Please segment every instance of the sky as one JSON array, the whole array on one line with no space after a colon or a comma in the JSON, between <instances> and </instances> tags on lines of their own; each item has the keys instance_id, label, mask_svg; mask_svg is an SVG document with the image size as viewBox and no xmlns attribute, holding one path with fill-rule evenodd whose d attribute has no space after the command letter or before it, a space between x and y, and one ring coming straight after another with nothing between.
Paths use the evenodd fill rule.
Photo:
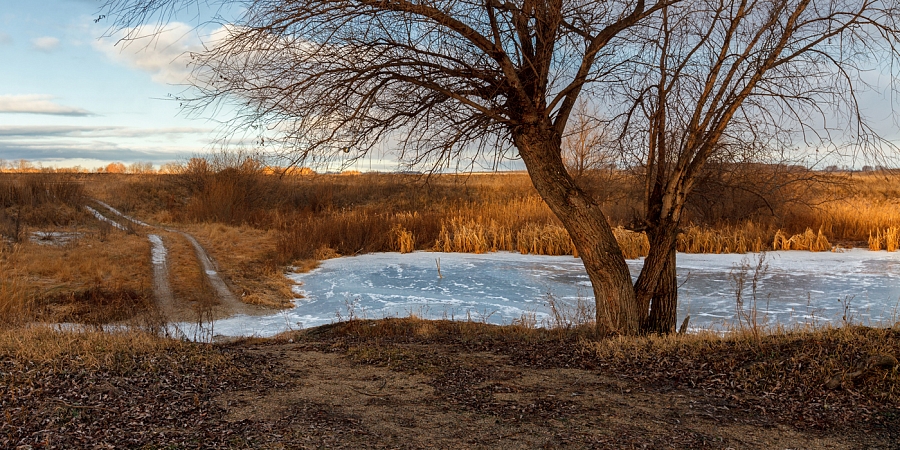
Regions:
<instances>
[{"instance_id":1,"label":"sky","mask_svg":"<svg viewBox=\"0 0 900 450\"><path fill-rule=\"evenodd\" d=\"M149 162L156 166L169 162L178 162L213 149L219 129L215 121L202 117L188 117L172 97L184 93L190 75L186 52L200 49L203 41L209 42L214 29L198 29L181 21L172 23L152 42L144 41L128 46L119 45L115 36L105 38L111 22L98 20L101 0L0 0L0 148L0 163L24 159L45 167L80 167L92 170L112 162ZM883 135L900 145L900 135L891 102L885 92L865 93L861 100L863 108ZM383 153L360 163L350 168L386 170L403 168ZM875 84L887 86L891 78L875 72L871 74ZM507 162L500 168L520 168L517 162ZM853 167L867 162L859 160L850 160Z\"/></svg>"},{"instance_id":2,"label":"sky","mask_svg":"<svg viewBox=\"0 0 900 450\"><path fill-rule=\"evenodd\" d=\"M216 124L208 119L185 117L177 102L168 96L183 93L188 74L183 53L200 45L199 32L184 24L173 24L153 45L116 46L116 38L102 38L110 26L107 21L96 22L100 4L98 0L0 0L0 98L0 159L8 162L24 159L46 167L80 167L92 169L114 162L150 162L157 166L169 162L181 161L210 149L216 133Z\"/></svg>"}]
</instances>

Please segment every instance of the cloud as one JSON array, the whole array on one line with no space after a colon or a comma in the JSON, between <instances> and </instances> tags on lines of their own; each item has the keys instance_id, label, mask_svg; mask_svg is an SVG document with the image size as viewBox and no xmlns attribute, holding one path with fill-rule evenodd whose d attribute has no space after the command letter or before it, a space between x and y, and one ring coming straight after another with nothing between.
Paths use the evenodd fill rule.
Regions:
<instances>
[{"instance_id":1,"label":"cloud","mask_svg":"<svg viewBox=\"0 0 900 450\"><path fill-rule=\"evenodd\" d=\"M14 42L11 36L5 33L1 32L0 33L0 46L6 45L10 45Z\"/></svg>"},{"instance_id":2,"label":"cloud","mask_svg":"<svg viewBox=\"0 0 900 450\"><path fill-rule=\"evenodd\" d=\"M54 50L59 46L60 41L58 38L47 36L32 39L32 48L39 51L46 52L50 52Z\"/></svg>"},{"instance_id":3,"label":"cloud","mask_svg":"<svg viewBox=\"0 0 900 450\"><path fill-rule=\"evenodd\" d=\"M136 128L116 126L79 126L57 125L34 125L18 126L0 125L0 140L6 140L10 138L45 138L56 137L125 138L150 138L167 137L183 135L208 135L212 131L204 128L182 127L150 128Z\"/></svg>"},{"instance_id":4,"label":"cloud","mask_svg":"<svg viewBox=\"0 0 900 450\"><path fill-rule=\"evenodd\" d=\"M152 80L160 83L182 85L188 83L191 74L190 59L190 52L198 52L203 50L203 44L194 27L184 23L174 22L157 32L149 27L126 29L112 36L95 41L93 45L95 49L102 52L109 58L125 65L152 74Z\"/></svg>"},{"instance_id":5,"label":"cloud","mask_svg":"<svg viewBox=\"0 0 900 450\"><path fill-rule=\"evenodd\" d=\"M91 116L95 115L89 111L79 108L62 105L54 102L52 96L30 94L32 95L0 95L0 113L18 113L73 116Z\"/></svg>"},{"instance_id":6,"label":"cloud","mask_svg":"<svg viewBox=\"0 0 900 450\"><path fill-rule=\"evenodd\" d=\"M7 142L0 141L0 153L7 162L22 159L37 163L43 163L61 160L82 159L98 160L107 162L118 161L128 163L139 161L148 161L159 163L190 157L196 150L188 148L173 147L169 148L140 148L136 146L123 145L107 142L95 142L80 144L65 144L39 145L33 143Z\"/></svg>"},{"instance_id":7,"label":"cloud","mask_svg":"<svg viewBox=\"0 0 900 450\"><path fill-rule=\"evenodd\" d=\"M160 163L186 158L201 151L205 145L199 141L207 141L212 130L204 128L184 127L146 128L105 125L0 125L0 158L7 160L25 159L37 163L50 163L58 165L59 161L70 161L85 159L110 162L115 161L127 162L148 161Z\"/></svg>"}]
</instances>

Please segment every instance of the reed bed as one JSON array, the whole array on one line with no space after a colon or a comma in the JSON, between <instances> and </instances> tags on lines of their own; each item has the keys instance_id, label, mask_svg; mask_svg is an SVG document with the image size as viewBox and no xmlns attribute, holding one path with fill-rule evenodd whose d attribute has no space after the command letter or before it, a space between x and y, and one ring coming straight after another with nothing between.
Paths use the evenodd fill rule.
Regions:
<instances>
[{"instance_id":1,"label":"reed bed","mask_svg":"<svg viewBox=\"0 0 900 450\"><path fill-rule=\"evenodd\" d=\"M771 232L768 227L764 227L751 222L747 222L739 226L724 226L716 228L703 227L691 225L678 236L677 243L678 251L689 253L737 253L760 252L767 249L764 242L770 240Z\"/></svg>"},{"instance_id":2,"label":"reed bed","mask_svg":"<svg viewBox=\"0 0 900 450\"><path fill-rule=\"evenodd\" d=\"M832 250L832 246L824 234L821 228L817 232L813 232L811 228L807 228L803 233L793 235L789 237L779 229L776 233L772 244L773 250L806 250L814 252L827 251Z\"/></svg>"},{"instance_id":3,"label":"reed bed","mask_svg":"<svg viewBox=\"0 0 900 450\"><path fill-rule=\"evenodd\" d=\"M900 199L874 199L862 197L855 197L846 201L823 205L818 219L821 223L821 227L830 235L837 239L859 241L867 241L869 235L887 229L900 226Z\"/></svg>"},{"instance_id":4,"label":"reed bed","mask_svg":"<svg viewBox=\"0 0 900 450\"><path fill-rule=\"evenodd\" d=\"M284 264L321 255L349 255L368 252L429 250L482 253L500 250L549 255L576 254L573 244L557 219L537 194L526 173L470 175L433 175L429 177L402 174L298 175L272 176L259 164L237 161L193 161L172 175L109 175L110 182L118 184L108 202L124 210L135 210L162 223L219 223L277 232L277 263ZM796 192L779 192L761 201L759 195L724 195L730 201L704 209L700 204L692 206L678 240L678 251L694 253L742 253L778 249L828 250L833 242L887 248L891 227L900 227L900 192L890 175L855 175L817 173L815 187L784 183ZM626 258L646 255L646 236L628 234L623 226L640 217L640 190L632 173L616 173L615 190L586 176L581 182L602 201ZM706 190L706 201L722 197ZM805 173L788 176L806 177Z\"/></svg>"},{"instance_id":5,"label":"reed bed","mask_svg":"<svg viewBox=\"0 0 900 450\"><path fill-rule=\"evenodd\" d=\"M624 228L620 226L613 228L613 232L625 258L630 259L647 256L649 252L650 246L648 238L644 232L638 233Z\"/></svg>"},{"instance_id":6,"label":"reed bed","mask_svg":"<svg viewBox=\"0 0 900 450\"><path fill-rule=\"evenodd\" d=\"M868 241L868 246L870 250L876 251L885 250L889 252L896 251L900 246L900 227L893 226L882 230L876 230L874 235L870 233Z\"/></svg>"}]
</instances>

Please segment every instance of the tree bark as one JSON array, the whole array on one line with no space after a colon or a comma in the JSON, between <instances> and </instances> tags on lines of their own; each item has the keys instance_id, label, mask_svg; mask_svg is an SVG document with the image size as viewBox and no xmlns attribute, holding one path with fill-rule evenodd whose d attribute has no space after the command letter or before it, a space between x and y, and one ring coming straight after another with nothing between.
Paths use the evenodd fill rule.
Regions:
<instances>
[{"instance_id":1,"label":"tree bark","mask_svg":"<svg viewBox=\"0 0 900 450\"><path fill-rule=\"evenodd\" d=\"M677 304L676 253L677 224L656 218L654 226L648 232L650 250L634 288L637 306L644 314L642 318L641 331L645 333L667 333L675 328L675 311Z\"/></svg>"},{"instance_id":2,"label":"tree bark","mask_svg":"<svg viewBox=\"0 0 900 450\"><path fill-rule=\"evenodd\" d=\"M532 126L520 127L513 131L513 138L537 191L566 228L575 244L592 284L595 297L597 330L601 333L638 334L643 317L636 304L631 275L620 248L605 215L598 204L575 184L565 168L561 155L560 138L547 123Z\"/></svg>"},{"instance_id":3,"label":"tree bark","mask_svg":"<svg viewBox=\"0 0 900 450\"><path fill-rule=\"evenodd\" d=\"M646 333L668 334L675 333L678 297L677 292L678 287L676 273L676 249L673 244L667 251L668 255L659 276L650 304L649 316L642 330Z\"/></svg>"}]
</instances>

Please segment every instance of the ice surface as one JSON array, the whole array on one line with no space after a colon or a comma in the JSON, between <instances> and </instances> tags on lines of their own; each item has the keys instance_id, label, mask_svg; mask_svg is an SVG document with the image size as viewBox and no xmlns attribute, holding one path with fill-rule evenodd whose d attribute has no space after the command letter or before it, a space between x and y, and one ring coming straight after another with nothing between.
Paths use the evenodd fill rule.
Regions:
<instances>
[{"instance_id":1,"label":"ice surface","mask_svg":"<svg viewBox=\"0 0 900 450\"><path fill-rule=\"evenodd\" d=\"M240 316L214 322L211 333L227 336L250 335L268 336L290 329L307 328L349 318L377 318L414 315L422 317L472 320L503 324L526 316L534 318L539 325L549 323L548 295L572 305L580 299L592 299L591 285L580 259L563 256L538 256L504 252L480 254L416 252L407 254L381 253L326 260L313 272L289 275L303 285L295 288L306 297L297 300L295 308L266 317ZM758 312L757 324L842 323L842 316L855 322L875 325L896 320L900 298L900 254L854 249L843 252L769 252L764 256L765 270L755 271L760 254L737 255L678 254L679 299L679 324L686 314L691 314L691 327L714 328L735 324L738 279L744 278L742 294L746 307L755 300ZM643 264L643 260L631 260L627 262L635 278ZM752 287L754 275L757 280L755 296Z\"/></svg>"}]
</instances>

